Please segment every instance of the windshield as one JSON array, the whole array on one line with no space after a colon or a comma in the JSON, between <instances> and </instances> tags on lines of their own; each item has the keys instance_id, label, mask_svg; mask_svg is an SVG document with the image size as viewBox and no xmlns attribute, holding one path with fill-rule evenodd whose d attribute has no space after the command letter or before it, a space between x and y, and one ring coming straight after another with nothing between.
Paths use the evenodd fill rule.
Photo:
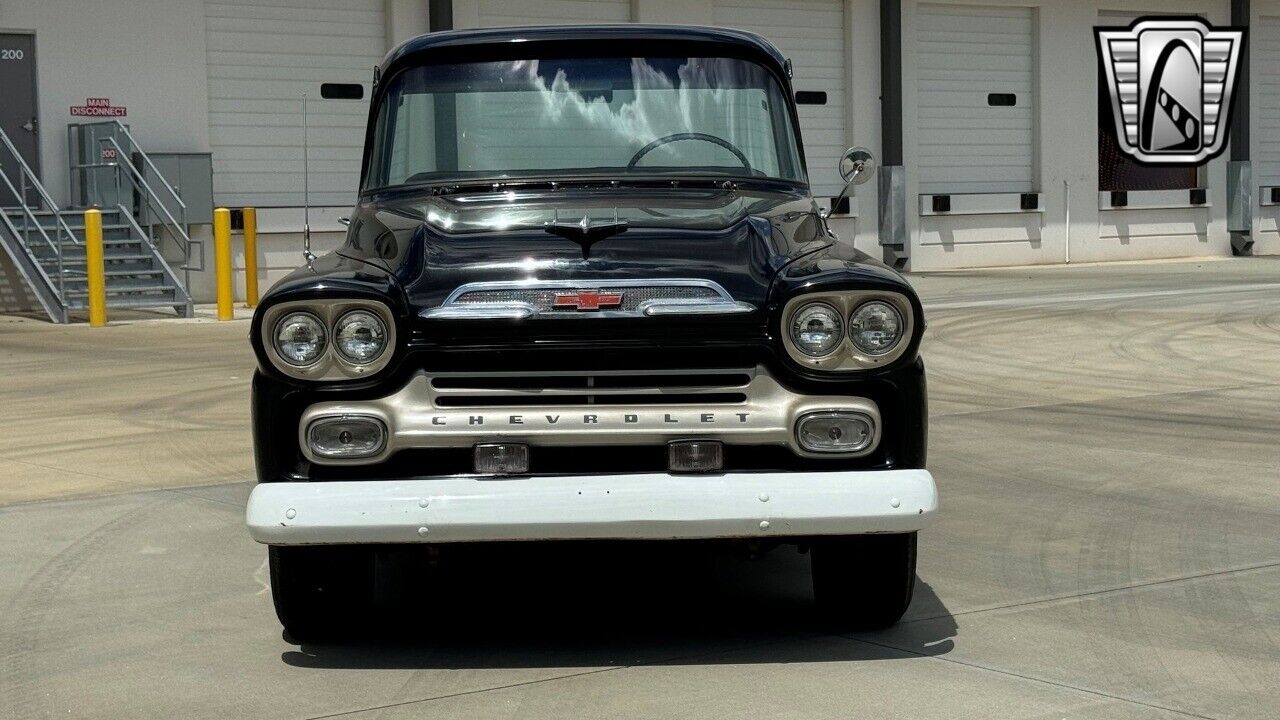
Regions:
<instances>
[{"instance_id":1,"label":"windshield","mask_svg":"<svg viewBox=\"0 0 1280 720\"><path fill-rule=\"evenodd\" d=\"M805 182L786 98L774 77L758 63L729 58L622 57L581 59L532 59L417 66L392 77L380 107L367 188L442 180L593 175L612 178L651 176L765 177Z\"/></svg>"}]
</instances>

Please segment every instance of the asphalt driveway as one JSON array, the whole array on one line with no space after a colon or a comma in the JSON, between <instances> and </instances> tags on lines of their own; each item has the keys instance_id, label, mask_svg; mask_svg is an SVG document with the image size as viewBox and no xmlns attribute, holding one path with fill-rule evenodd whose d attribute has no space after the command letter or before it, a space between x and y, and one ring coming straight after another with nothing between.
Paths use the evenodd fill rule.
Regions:
<instances>
[{"instance_id":1,"label":"asphalt driveway","mask_svg":"<svg viewBox=\"0 0 1280 720\"><path fill-rule=\"evenodd\" d=\"M759 561L717 553L642 552L607 546L489 558L461 583L406 582L383 638L347 645L295 645L283 637L272 612L263 549L249 540L242 524L251 471L247 384L253 367L245 322L132 321L101 329L0 317L0 529L0 718L248 717L783 718L1276 718L1280 703L1280 259L1249 259L944 273L912 278L925 299L929 326L924 345L931 395L930 465L943 493L940 521L921 535L918 595L902 624L880 633L831 636L813 624L807 558L783 551Z\"/></svg>"}]
</instances>

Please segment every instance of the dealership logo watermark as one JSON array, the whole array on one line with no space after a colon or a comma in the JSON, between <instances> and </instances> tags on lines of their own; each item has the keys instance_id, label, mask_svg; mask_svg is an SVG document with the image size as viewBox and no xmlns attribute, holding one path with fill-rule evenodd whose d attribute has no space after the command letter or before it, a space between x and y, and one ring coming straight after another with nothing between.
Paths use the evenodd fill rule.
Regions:
<instances>
[{"instance_id":1,"label":"dealership logo watermark","mask_svg":"<svg viewBox=\"0 0 1280 720\"><path fill-rule=\"evenodd\" d=\"M1244 41L1243 28L1213 28L1199 18L1141 18L1127 28L1096 27L1097 47L1111 97L1116 136L1121 150L1141 162L1164 165L1200 164L1219 155L1226 146L1239 59Z\"/></svg>"}]
</instances>

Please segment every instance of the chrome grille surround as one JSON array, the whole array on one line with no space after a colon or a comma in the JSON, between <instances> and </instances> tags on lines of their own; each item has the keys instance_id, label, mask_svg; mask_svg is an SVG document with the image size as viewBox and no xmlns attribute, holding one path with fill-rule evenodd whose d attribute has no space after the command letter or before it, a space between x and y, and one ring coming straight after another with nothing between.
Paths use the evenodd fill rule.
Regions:
<instances>
[{"instance_id":1,"label":"chrome grille surround","mask_svg":"<svg viewBox=\"0 0 1280 720\"><path fill-rule=\"evenodd\" d=\"M458 304L491 303L526 303L531 305L539 312L552 312L570 314L576 311L572 308L555 307L554 303L556 295L576 288L504 288L506 289L469 290L453 301ZM699 286L654 286L631 285L606 288L610 291L622 294L622 304L615 310L636 313L643 302L653 300L715 301L721 298L712 288Z\"/></svg>"},{"instance_id":2,"label":"chrome grille surround","mask_svg":"<svg viewBox=\"0 0 1280 720\"><path fill-rule=\"evenodd\" d=\"M464 284L453 291L439 307L425 309L420 316L427 319L520 319L538 316L571 317L630 317L703 314L712 315L750 313L756 308L749 303L735 301L723 287L708 279L660 278L645 280L540 280L481 282ZM620 307L595 310L581 310L571 307L557 307L554 300L558 294L594 290L622 293Z\"/></svg>"},{"instance_id":3,"label":"chrome grille surround","mask_svg":"<svg viewBox=\"0 0 1280 720\"><path fill-rule=\"evenodd\" d=\"M832 457L803 450L795 436L795 423L805 414L824 411L857 412L867 417L875 428L873 440L866 449L843 457L857 457L872 452L879 444L881 423L877 406L870 399L847 396L803 395L789 391L774 380L763 367L738 369L577 373L569 372L476 374L466 373L416 374L402 389L387 397L370 400L317 403L306 410L300 420L299 439L304 452L313 463L331 465L378 463L401 449L470 447L485 442L525 443L533 447L571 447L594 445L661 445L673 440L719 440L728 445L784 445L801 457ZM301 432L313 422L328 417L353 414L370 415L383 421L388 429L388 444L380 456L359 460L338 460L312 456ZM452 405L450 398L485 397L484 405ZM585 400L577 378L595 378ZM724 382L697 385L698 374ZM666 385L662 377L680 378L678 383ZM495 380L486 387L481 383L486 376Z\"/></svg>"}]
</instances>

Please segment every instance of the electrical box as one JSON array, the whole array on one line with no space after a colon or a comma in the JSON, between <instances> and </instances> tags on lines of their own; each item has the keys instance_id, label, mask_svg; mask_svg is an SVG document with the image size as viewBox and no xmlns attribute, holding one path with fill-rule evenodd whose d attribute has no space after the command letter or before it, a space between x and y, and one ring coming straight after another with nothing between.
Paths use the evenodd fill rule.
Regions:
<instances>
[{"instance_id":1,"label":"electrical box","mask_svg":"<svg viewBox=\"0 0 1280 720\"><path fill-rule=\"evenodd\" d=\"M72 123L67 125L68 137L71 195L73 205L78 208L97 207L111 209L121 205L128 205L133 195L133 190L128 180L121 177L120 172L117 147L128 150L131 144L126 134L127 125L122 128L114 123Z\"/></svg>"},{"instance_id":2,"label":"electrical box","mask_svg":"<svg viewBox=\"0 0 1280 720\"><path fill-rule=\"evenodd\" d=\"M213 216L212 153L162 152L148 152L148 156L151 160L154 168L136 153L132 159L135 166L141 171L149 186L179 224L184 222L180 208L157 175L157 171L174 190L185 205L185 223L190 224L211 224ZM160 224L164 221L163 212L156 208L148 207L148 203L141 203L138 216L143 225Z\"/></svg>"}]
</instances>

